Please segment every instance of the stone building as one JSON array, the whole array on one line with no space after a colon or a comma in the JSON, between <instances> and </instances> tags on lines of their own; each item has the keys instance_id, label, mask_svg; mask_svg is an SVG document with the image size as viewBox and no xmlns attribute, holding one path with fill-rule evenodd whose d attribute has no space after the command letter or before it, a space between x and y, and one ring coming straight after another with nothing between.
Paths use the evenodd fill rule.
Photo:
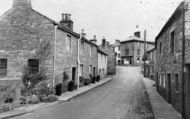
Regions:
<instances>
[{"instance_id":1,"label":"stone building","mask_svg":"<svg viewBox=\"0 0 190 119\"><path fill-rule=\"evenodd\" d=\"M59 23L45 16L33 9L31 4L31 0L13 0L13 4L12 8L5 13L0 19L0 80L8 80L21 79L25 67L27 66L31 73L35 73L39 72L42 68L46 70L46 75L48 76L50 85L53 87L58 83L62 83L63 77L64 72L69 75L69 80L73 80L79 86L79 72L84 72L80 74L85 76L83 77L89 77L90 72L95 75L99 72L97 71L98 65L98 46L88 40L84 37L80 37L80 35L73 31L73 22L70 17L70 14L62 14L62 19Z\"/></svg>"},{"instance_id":2,"label":"stone building","mask_svg":"<svg viewBox=\"0 0 190 119\"><path fill-rule=\"evenodd\" d=\"M108 55L107 60L108 60L107 63L108 64L107 67L107 74L110 75L114 75L116 72L116 54L114 50L113 50L111 45L110 45L108 41L107 42L105 38L102 39L102 43L103 44L99 45L100 50L101 50L107 54Z\"/></svg>"},{"instance_id":3,"label":"stone building","mask_svg":"<svg viewBox=\"0 0 190 119\"><path fill-rule=\"evenodd\" d=\"M153 49L152 49L148 51L147 52L147 59L145 67L145 73L146 71L145 75L146 77L150 77L149 78L154 80L155 79L154 75L155 76L156 60L156 51L154 47Z\"/></svg>"},{"instance_id":4,"label":"stone building","mask_svg":"<svg viewBox=\"0 0 190 119\"><path fill-rule=\"evenodd\" d=\"M144 49L144 42L140 35L140 32L136 32L135 31L134 36L129 37L129 39L125 41L121 41L120 43L122 44L120 44L121 50L121 55L122 65L130 65L135 66L140 65L144 62L142 60L145 52ZM154 49L154 43L149 41L147 41L145 43L146 45L146 49L147 51L152 49L153 47Z\"/></svg>"},{"instance_id":5,"label":"stone building","mask_svg":"<svg viewBox=\"0 0 190 119\"><path fill-rule=\"evenodd\" d=\"M104 52L102 50L98 49L98 73L101 79L105 77L107 74L107 69L108 61L107 57L108 55Z\"/></svg>"},{"instance_id":6,"label":"stone building","mask_svg":"<svg viewBox=\"0 0 190 119\"><path fill-rule=\"evenodd\" d=\"M121 65L121 55L120 44L120 40L115 40L115 43L111 45L111 46L116 53L116 63L117 65Z\"/></svg>"},{"instance_id":7,"label":"stone building","mask_svg":"<svg viewBox=\"0 0 190 119\"><path fill-rule=\"evenodd\" d=\"M190 83L189 79L190 69L190 46L189 48L190 42L190 2L188 1L183 1L177 8L170 18L166 23L156 38L156 61L157 59L156 68L157 90L177 111L181 112L184 117L186 116L187 119L190 118Z\"/></svg>"}]
</instances>

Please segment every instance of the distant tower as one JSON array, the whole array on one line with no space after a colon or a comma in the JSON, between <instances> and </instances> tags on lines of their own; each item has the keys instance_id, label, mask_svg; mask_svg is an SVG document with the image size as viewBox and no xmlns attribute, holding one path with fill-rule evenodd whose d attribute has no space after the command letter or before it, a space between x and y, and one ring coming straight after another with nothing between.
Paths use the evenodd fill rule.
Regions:
<instances>
[{"instance_id":1,"label":"distant tower","mask_svg":"<svg viewBox=\"0 0 190 119\"><path fill-rule=\"evenodd\" d=\"M13 8L20 7L27 7L32 8L31 0L13 0Z\"/></svg>"},{"instance_id":2,"label":"distant tower","mask_svg":"<svg viewBox=\"0 0 190 119\"><path fill-rule=\"evenodd\" d=\"M66 27L70 29L71 30L73 30L73 21L71 19L71 14L62 14L62 20L60 22L61 25Z\"/></svg>"}]
</instances>

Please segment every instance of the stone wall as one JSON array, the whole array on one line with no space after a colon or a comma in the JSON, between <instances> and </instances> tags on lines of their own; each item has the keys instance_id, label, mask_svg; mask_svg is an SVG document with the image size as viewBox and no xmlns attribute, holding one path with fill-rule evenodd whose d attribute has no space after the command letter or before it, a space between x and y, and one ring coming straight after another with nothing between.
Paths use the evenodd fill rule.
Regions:
<instances>
[{"instance_id":1,"label":"stone wall","mask_svg":"<svg viewBox=\"0 0 190 119\"><path fill-rule=\"evenodd\" d=\"M168 76L170 73L171 77L171 102L175 109L179 111L180 113L182 110L181 106L182 104L182 96L181 98L182 92L181 94L182 90L182 30L183 26L182 13L178 13L173 19L173 21L170 21L169 25L168 26L164 31L158 38L157 40L156 53L156 72L158 75L157 77L158 91L165 99L169 101L169 87ZM174 52L171 52L171 46L170 41L171 43L171 37L170 35L173 30L175 33L175 39ZM179 78L179 82L177 84L175 78L175 74L178 74ZM178 85L179 89L180 90L176 90L176 85ZM161 47L160 49L160 44L162 44ZM161 49L161 53L160 51Z\"/></svg>"},{"instance_id":2,"label":"stone wall","mask_svg":"<svg viewBox=\"0 0 190 119\"><path fill-rule=\"evenodd\" d=\"M7 76L4 78L12 78L21 77L23 72L23 67L27 65L28 58L29 59L39 58L41 56L37 56L37 54L41 47L47 45L45 44L50 44L50 52L48 56L41 62L40 66L44 66L48 69L47 74L49 77L49 79L52 79L53 71L53 54L54 28L54 24L49 20L37 12L30 8L20 7L16 8L13 8L8 11L1 17L0 24L0 58L7 58L8 60Z\"/></svg>"}]
</instances>

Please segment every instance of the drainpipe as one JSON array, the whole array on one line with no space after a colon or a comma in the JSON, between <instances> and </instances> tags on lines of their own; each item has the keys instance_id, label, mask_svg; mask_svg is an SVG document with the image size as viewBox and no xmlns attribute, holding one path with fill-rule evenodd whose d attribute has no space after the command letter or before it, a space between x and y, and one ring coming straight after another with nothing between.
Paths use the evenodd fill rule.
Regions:
<instances>
[{"instance_id":1,"label":"drainpipe","mask_svg":"<svg viewBox=\"0 0 190 119\"><path fill-rule=\"evenodd\" d=\"M56 43L57 45L56 41L57 37L57 33L55 32L57 32L57 28L58 28L56 24L54 27L54 36L55 34L54 39L54 48L53 61L53 83L52 81L53 85L54 86L52 86L54 90L55 84L55 75L56 71L55 73L56 66L55 64L56 56Z\"/></svg>"},{"instance_id":2,"label":"drainpipe","mask_svg":"<svg viewBox=\"0 0 190 119\"><path fill-rule=\"evenodd\" d=\"M186 116L186 111L185 107L186 109L185 102L186 104L185 100L186 102L185 97L185 71L184 73L185 69L184 71L185 65L185 2L183 2L182 16L183 18L182 23L183 21L182 26L183 24L182 33L182 38L183 36L182 41L182 115L183 119L184 119L188 118Z\"/></svg>"},{"instance_id":3,"label":"drainpipe","mask_svg":"<svg viewBox=\"0 0 190 119\"><path fill-rule=\"evenodd\" d=\"M77 89L79 89L80 81L79 72L80 74L80 42L82 38L82 34L80 34L80 38L78 40L78 47L77 60L77 67L78 71L77 80Z\"/></svg>"}]
</instances>

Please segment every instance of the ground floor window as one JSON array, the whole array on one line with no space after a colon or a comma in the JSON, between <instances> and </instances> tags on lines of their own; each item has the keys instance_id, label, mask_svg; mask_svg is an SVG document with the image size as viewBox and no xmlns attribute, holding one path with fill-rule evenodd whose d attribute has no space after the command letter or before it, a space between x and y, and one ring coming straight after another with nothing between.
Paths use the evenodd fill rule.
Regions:
<instances>
[{"instance_id":1,"label":"ground floor window","mask_svg":"<svg viewBox=\"0 0 190 119\"><path fill-rule=\"evenodd\" d=\"M7 59L0 59L0 76L6 76L7 74Z\"/></svg>"},{"instance_id":2,"label":"ground floor window","mask_svg":"<svg viewBox=\"0 0 190 119\"><path fill-rule=\"evenodd\" d=\"M29 59L28 62L28 69L30 74L35 74L39 72L39 60L37 59Z\"/></svg>"}]
</instances>

